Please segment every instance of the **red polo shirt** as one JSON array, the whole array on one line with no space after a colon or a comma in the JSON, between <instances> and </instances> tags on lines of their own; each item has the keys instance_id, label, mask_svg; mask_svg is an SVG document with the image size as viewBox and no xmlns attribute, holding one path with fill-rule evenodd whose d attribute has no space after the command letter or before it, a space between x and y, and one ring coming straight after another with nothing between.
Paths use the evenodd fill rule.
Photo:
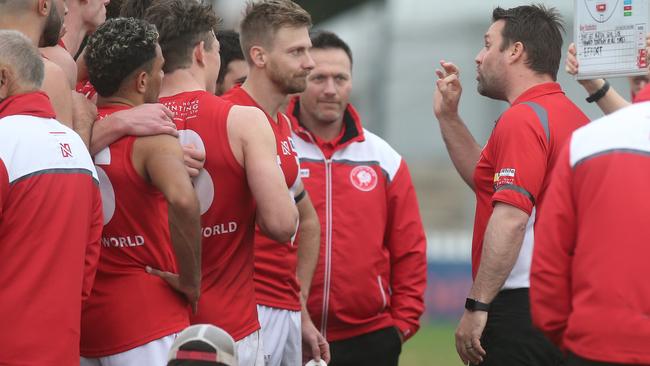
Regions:
<instances>
[{"instance_id":1,"label":"red polo shirt","mask_svg":"<svg viewBox=\"0 0 650 366\"><path fill-rule=\"evenodd\" d=\"M531 216L518 260L503 288L529 288L529 275L533 244L533 228L535 217L534 207L542 200L548 183L547 173L552 169L562 146L574 130L588 122L588 117L573 103L564 94L558 83L542 83L523 92L499 118L489 139L482 151L474 173L475 192L477 201L472 250L472 273L475 278L479 267L485 231L495 203L501 202L517 207Z\"/></svg>"}]
</instances>

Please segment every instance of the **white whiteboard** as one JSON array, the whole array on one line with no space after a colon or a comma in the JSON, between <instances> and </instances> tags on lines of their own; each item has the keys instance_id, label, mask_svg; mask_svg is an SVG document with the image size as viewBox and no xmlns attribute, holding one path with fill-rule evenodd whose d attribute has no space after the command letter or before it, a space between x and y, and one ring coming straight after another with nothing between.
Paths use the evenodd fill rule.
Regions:
<instances>
[{"instance_id":1,"label":"white whiteboard","mask_svg":"<svg viewBox=\"0 0 650 366\"><path fill-rule=\"evenodd\" d=\"M577 79L591 79L595 78L640 75L648 74L648 65L646 59L645 41L650 17L648 0L575 0L575 13L574 26L575 42L579 67Z\"/></svg>"}]
</instances>

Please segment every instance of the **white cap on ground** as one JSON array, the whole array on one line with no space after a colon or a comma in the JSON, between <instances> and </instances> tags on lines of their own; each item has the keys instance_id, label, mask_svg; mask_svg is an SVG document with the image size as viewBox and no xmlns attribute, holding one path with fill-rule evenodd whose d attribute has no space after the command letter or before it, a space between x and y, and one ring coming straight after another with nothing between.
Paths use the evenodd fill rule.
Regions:
<instances>
[{"instance_id":1,"label":"white cap on ground","mask_svg":"<svg viewBox=\"0 0 650 366\"><path fill-rule=\"evenodd\" d=\"M312 359L304 366L327 366L327 363L323 360L321 358L320 362Z\"/></svg>"},{"instance_id":2,"label":"white cap on ground","mask_svg":"<svg viewBox=\"0 0 650 366\"><path fill-rule=\"evenodd\" d=\"M209 324L197 324L189 327L182 331L175 340L170 350L168 360L189 360L213 362L217 365L238 366L235 349L235 343L233 339L227 332L220 328Z\"/></svg>"}]
</instances>

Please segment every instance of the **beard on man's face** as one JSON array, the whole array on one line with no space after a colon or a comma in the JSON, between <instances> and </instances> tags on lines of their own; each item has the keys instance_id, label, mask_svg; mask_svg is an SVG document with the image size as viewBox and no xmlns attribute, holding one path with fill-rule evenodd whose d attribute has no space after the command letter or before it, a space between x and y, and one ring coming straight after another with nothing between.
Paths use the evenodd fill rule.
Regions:
<instances>
[{"instance_id":1,"label":"beard on man's face","mask_svg":"<svg viewBox=\"0 0 650 366\"><path fill-rule=\"evenodd\" d=\"M52 8L46 22L41 39L41 47L52 47L57 45L60 37L61 29L63 25L63 18L59 14L56 6L54 2L52 2Z\"/></svg>"}]
</instances>

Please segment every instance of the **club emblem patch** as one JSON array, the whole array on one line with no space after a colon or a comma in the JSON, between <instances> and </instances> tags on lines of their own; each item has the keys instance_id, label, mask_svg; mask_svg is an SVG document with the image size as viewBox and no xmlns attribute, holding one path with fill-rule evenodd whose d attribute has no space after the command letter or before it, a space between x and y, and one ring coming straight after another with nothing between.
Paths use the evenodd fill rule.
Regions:
<instances>
[{"instance_id":1,"label":"club emblem patch","mask_svg":"<svg viewBox=\"0 0 650 366\"><path fill-rule=\"evenodd\" d=\"M365 192L373 190L376 186L378 181L377 173L371 168L367 166L358 166L351 170L350 176L350 180L354 187L360 190Z\"/></svg>"}]
</instances>

